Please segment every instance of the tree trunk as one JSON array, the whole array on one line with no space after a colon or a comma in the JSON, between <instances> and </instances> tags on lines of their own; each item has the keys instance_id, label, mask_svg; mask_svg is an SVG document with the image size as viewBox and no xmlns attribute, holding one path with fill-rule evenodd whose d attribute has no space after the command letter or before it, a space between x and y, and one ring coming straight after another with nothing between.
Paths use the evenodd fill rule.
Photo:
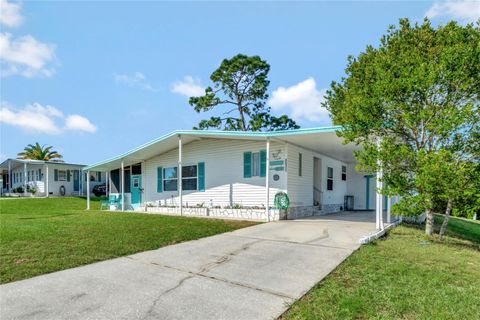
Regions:
<instances>
[{"instance_id":1,"label":"tree trunk","mask_svg":"<svg viewBox=\"0 0 480 320\"><path fill-rule=\"evenodd\" d=\"M442 240L447 228L450 216L451 210L452 210L453 202L451 198L448 199L447 207L445 212L445 216L440 230L439 235L440 240Z\"/></svg>"},{"instance_id":2,"label":"tree trunk","mask_svg":"<svg viewBox=\"0 0 480 320\"><path fill-rule=\"evenodd\" d=\"M426 227L425 232L427 236L431 236L433 235L434 227L434 220L433 209L431 208L427 208L425 214L426 212Z\"/></svg>"},{"instance_id":3,"label":"tree trunk","mask_svg":"<svg viewBox=\"0 0 480 320\"><path fill-rule=\"evenodd\" d=\"M237 106L239 113L240 117L240 121L241 131L247 131L246 126L245 119L242 106L239 102L237 105Z\"/></svg>"}]
</instances>

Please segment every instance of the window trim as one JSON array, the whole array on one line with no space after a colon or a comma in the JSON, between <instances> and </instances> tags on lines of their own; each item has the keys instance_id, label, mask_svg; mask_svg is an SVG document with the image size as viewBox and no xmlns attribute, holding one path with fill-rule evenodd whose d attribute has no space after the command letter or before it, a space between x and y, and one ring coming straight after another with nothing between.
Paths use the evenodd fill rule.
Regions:
<instances>
[{"instance_id":1,"label":"window trim","mask_svg":"<svg viewBox=\"0 0 480 320\"><path fill-rule=\"evenodd\" d=\"M67 179L67 171L65 170L60 170L59 168L58 173L58 181L66 181ZM62 179L62 175L63 173L63 177Z\"/></svg>"},{"instance_id":2,"label":"window trim","mask_svg":"<svg viewBox=\"0 0 480 320\"><path fill-rule=\"evenodd\" d=\"M162 170L162 181L163 191L169 192L173 192L178 191L178 168L177 166L173 166L169 167L163 167ZM165 171L168 169L175 169L176 173L175 178L166 178L166 176ZM173 190L167 190L165 182L167 181L171 181L174 180L177 182L175 185L175 189Z\"/></svg>"},{"instance_id":3,"label":"window trim","mask_svg":"<svg viewBox=\"0 0 480 320\"><path fill-rule=\"evenodd\" d=\"M260 173L261 169L260 168L261 164L260 157L260 153L259 151L257 152L252 152L251 155L251 177L260 177ZM256 168L258 168L258 174L257 174L254 172L255 166L256 163ZM257 158L255 162L254 160L255 156Z\"/></svg>"},{"instance_id":4,"label":"window trim","mask_svg":"<svg viewBox=\"0 0 480 320\"><path fill-rule=\"evenodd\" d=\"M162 183L163 191L166 192L173 192L177 191L178 192L178 166L171 166L167 167L163 167L162 170ZM182 171L185 167L189 167L193 166L196 167L196 175L194 176L184 177L182 172L182 191L198 191L198 180L199 182L198 173L198 164L190 164L182 166ZM187 189L189 190L184 189L184 181L187 180L192 180L195 179L196 181L195 185L195 189ZM166 177L165 172L166 169L171 169L173 168L177 169L176 170L176 177L174 178L164 178ZM175 185L175 190L167 190L166 188L165 181L169 181L174 179L177 183Z\"/></svg>"},{"instance_id":5,"label":"window trim","mask_svg":"<svg viewBox=\"0 0 480 320\"><path fill-rule=\"evenodd\" d=\"M334 187L334 174L333 167L327 167L327 191L333 191ZM331 176L330 174L331 171Z\"/></svg>"},{"instance_id":6,"label":"window trim","mask_svg":"<svg viewBox=\"0 0 480 320\"><path fill-rule=\"evenodd\" d=\"M198 164L191 164L193 165L188 165L182 166L182 191L198 191ZM183 168L185 168L186 167L196 167L195 171L196 173L196 175L194 176L184 177L183 172ZM184 180L194 180L194 179L196 180L195 187L195 189L187 189L189 190L184 189Z\"/></svg>"}]
</instances>

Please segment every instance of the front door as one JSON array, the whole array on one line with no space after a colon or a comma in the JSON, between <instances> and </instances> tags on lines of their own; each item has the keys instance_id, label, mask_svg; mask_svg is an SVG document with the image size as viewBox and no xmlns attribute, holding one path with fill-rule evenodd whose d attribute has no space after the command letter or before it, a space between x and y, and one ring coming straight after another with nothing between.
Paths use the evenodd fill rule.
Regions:
<instances>
[{"instance_id":1,"label":"front door","mask_svg":"<svg viewBox=\"0 0 480 320\"><path fill-rule=\"evenodd\" d=\"M79 189L80 175L78 170L74 170L76 171L73 171L73 190L77 192L78 192L80 188Z\"/></svg>"},{"instance_id":2,"label":"front door","mask_svg":"<svg viewBox=\"0 0 480 320\"><path fill-rule=\"evenodd\" d=\"M142 199L142 180L141 175L132 175L131 180L131 204L133 208L137 208L141 203Z\"/></svg>"}]
</instances>

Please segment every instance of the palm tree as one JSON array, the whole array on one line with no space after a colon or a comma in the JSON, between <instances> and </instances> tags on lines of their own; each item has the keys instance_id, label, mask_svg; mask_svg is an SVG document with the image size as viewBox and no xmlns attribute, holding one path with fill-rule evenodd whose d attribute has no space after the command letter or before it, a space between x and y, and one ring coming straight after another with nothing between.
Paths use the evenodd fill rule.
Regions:
<instances>
[{"instance_id":1,"label":"palm tree","mask_svg":"<svg viewBox=\"0 0 480 320\"><path fill-rule=\"evenodd\" d=\"M30 144L24 148L24 151L17 154L17 159L28 159L37 160L50 161L63 162L63 156L56 151L50 150L54 147L50 146L46 147L45 145L41 146L37 141L34 145Z\"/></svg>"}]
</instances>

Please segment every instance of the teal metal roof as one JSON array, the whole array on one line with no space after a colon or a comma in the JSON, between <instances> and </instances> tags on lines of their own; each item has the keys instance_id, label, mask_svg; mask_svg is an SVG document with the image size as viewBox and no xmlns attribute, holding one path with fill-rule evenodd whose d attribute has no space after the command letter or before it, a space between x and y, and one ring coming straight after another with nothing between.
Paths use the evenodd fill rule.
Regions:
<instances>
[{"instance_id":1,"label":"teal metal roof","mask_svg":"<svg viewBox=\"0 0 480 320\"><path fill-rule=\"evenodd\" d=\"M215 130L176 130L148 142L112 158L89 165L83 168L83 170L89 170L95 167L130 156L134 153L175 136L181 135L184 136L201 136L249 138L265 138L273 137L277 138L296 135L302 135L322 133L334 132L343 130L341 126L330 126L328 127L324 127L308 128L276 131L264 132L227 131Z\"/></svg>"}]
</instances>

